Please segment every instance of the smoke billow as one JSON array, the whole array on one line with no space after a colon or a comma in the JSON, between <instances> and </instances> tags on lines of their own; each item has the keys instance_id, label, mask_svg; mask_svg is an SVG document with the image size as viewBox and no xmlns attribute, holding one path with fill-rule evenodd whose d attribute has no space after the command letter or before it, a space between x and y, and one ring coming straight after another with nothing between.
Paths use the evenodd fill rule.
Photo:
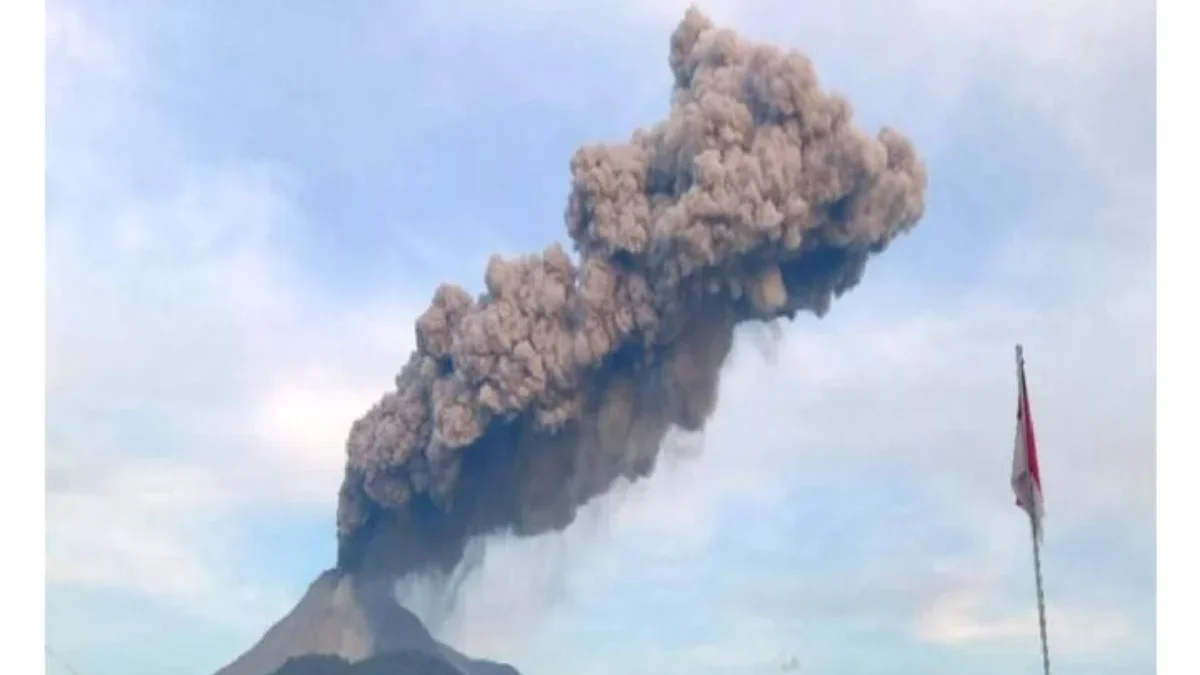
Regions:
<instances>
[{"instance_id":1,"label":"smoke billow","mask_svg":"<svg viewBox=\"0 0 1200 675\"><path fill-rule=\"evenodd\" d=\"M868 259L918 222L924 210L925 170L907 138L890 128L869 137L851 125L851 106L839 96L822 92L807 57L746 41L691 9L671 36L669 62L675 77L668 119L635 134L627 143L584 146L571 159L572 184L564 218L577 260L555 244L536 255L507 260L493 256L485 273L486 292L476 299L458 286L442 285L416 325L417 348L396 379L396 385L350 431L338 512L339 568L353 573L391 575L456 566L470 538L503 529L524 537L566 527L582 504L609 489L620 476L633 480L653 472L660 443L671 426L698 431L715 409L719 374L739 323L792 317L801 310L824 316L834 298L858 284Z\"/></svg>"}]
</instances>

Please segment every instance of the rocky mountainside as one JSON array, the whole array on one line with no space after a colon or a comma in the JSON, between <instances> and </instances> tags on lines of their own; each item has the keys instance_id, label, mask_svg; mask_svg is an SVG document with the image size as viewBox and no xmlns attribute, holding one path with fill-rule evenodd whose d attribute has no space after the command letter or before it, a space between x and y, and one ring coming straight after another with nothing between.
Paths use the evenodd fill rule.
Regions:
<instances>
[{"instance_id":1,"label":"rocky mountainside","mask_svg":"<svg viewBox=\"0 0 1200 675\"><path fill-rule=\"evenodd\" d=\"M394 601L389 582L382 580L364 580L333 570L321 574L311 585L296 607L273 626L249 650L220 671L216 675L300 675L328 673L363 675L378 673L424 673L454 675L520 675L512 666L469 658L434 639L418 618Z\"/></svg>"},{"instance_id":2,"label":"rocky mountainside","mask_svg":"<svg viewBox=\"0 0 1200 675\"><path fill-rule=\"evenodd\" d=\"M445 661L434 656L419 652L399 652L375 657L355 663L351 663L339 657L333 656L307 656L291 659L271 675L459 675L459 671Z\"/></svg>"}]
</instances>

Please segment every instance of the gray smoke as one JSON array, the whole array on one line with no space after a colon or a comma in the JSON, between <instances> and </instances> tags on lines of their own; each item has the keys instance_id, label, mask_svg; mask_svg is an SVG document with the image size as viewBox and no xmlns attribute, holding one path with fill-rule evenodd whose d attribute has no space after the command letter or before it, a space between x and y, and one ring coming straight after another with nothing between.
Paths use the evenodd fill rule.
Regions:
<instances>
[{"instance_id":1,"label":"gray smoke","mask_svg":"<svg viewBox=\"0 0 1200 675\"><path fill-rule=\"evenodd\" d=\"M669 427L700 430L715 408L719 375L739 322L764 322L806 311L823 317L833 299L860 282L868 258L917 224L924 211L925 171L908 139L890 128L869 137L851 125L851 106L841 97L821 91L811 63L804 55L746 41L691 8L671 36L669 62L675 78L668 118L623 143L582 146L571 159L572 184L564 218L577 260L557 245L518 259L491 258L485 274L486 292L476 299L455 285L441 285L416 325L417 348L387 394L350 430L338 512L339 568L364 576L454 568L470 538L505 529L523 537L567 527L582 504L607 490L619 476L634 480L652 473L660 444Z\"/></svg>"}]
</instances>

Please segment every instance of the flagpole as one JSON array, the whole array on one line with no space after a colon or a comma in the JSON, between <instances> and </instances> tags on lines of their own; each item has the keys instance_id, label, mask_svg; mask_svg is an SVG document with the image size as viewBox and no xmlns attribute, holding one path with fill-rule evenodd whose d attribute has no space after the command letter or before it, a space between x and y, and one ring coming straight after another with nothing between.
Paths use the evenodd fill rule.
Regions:
<instances>
[{"instance_id":1,"label":"flagpole","mask_svg":"<svg viewBox=\"0 0 1200 675\"><path fill-rule=\"evenodd\" d=\"M1043 671L1044 675L1051 675L1048 645L1044 590L1041 563L1041 548L1038 535L1036 518L1033 509L1028 512L1033 552L1033 556L1042 657ZM1022 346L1018 344L1016 348L1016 355L1019 371L1020 385L1024 390L1024 363ZM1029 489L1032 494L1032 482L1029 482ZM1033 497L1030 493L1030 503L1034 502Z\"/></svg>"},{"instance_id":2,"label":"flagpole","mask_svg":"<svg viewBox=\"0 0 1200 675\"><path fill-rule=\"evenodd\" d=\"M1050 665L1047 634L1047 628L1043 582L1040 554L1040 543L1036 534L1036 528L1031 515L1030 520L1032 537L1034 566L1036 586L1043 668L1044 675L1050 675Z\"/></svg>"}]
</instances>

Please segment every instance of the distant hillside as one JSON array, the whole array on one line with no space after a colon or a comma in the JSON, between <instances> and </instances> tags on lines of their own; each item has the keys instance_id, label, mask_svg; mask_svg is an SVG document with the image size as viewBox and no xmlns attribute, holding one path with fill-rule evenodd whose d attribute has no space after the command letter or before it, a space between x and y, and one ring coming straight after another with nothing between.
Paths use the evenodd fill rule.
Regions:
<instances>
[{"instance_id":1,"label":"distant hillside","mask_svg":"<svg viewBox=\"0 0 1200 675\"><path fill-rule=\"evenodd\" d=\"M409 651L381 655L353 664L337 656L319 655L310 655L291 659L271 675L460 675L459 671L444 660L422 652Z\"/></svg>"}]
</instances>

